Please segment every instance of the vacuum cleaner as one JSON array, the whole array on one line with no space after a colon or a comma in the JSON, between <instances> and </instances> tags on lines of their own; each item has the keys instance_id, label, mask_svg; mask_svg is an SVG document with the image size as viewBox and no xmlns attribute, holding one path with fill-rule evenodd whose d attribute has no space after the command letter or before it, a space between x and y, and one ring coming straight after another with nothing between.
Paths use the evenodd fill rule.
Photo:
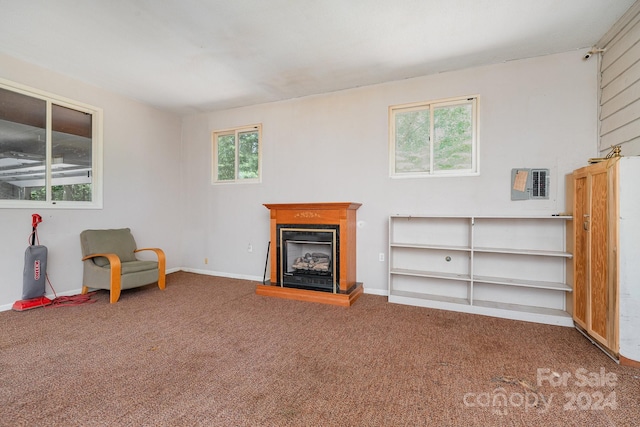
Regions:
<instances>
[{"instance_id":1,"label":"vacuum cleaner","mask_svg":"<svg viewBox=\"0 0 640 427\"><path fill-rule=\"evenodd\" d=\"M14 303L12 309L16 311L21 311L49 305L53 302L45 296L47 257L47 248L42 245L36 245L36 236L38 224L42 222L42 217L37 214L32 214L32 229L30 246L26 248L25 255L23 277L23 290L22 299Z\"/></svg>"}]
</instances>

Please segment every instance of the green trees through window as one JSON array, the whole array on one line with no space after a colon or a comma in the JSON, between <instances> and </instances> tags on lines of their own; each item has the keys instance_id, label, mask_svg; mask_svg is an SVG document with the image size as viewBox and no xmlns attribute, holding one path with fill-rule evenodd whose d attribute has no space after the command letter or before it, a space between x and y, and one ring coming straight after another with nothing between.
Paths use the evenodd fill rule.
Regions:
<instances>
[{"instance_id":1,"label":"green trees through window","mask_svg":"<svg viewBox=\"0 0 640 427\"><path fill-rule=\"evenodd\" d=\"M238 134L238 179L255 179L259 177L259 135L257 131L253 131L251 132L242 132Z\"/></svg>"},{"instance_id":2,"label":"green trees through window","mask_svg":"<svg viewBox=\"0 0 640 427\"><path fill-rule=\"evenodd\" d=\"M260 151L261 125L254 125L254 126L214 132L213 137L214 168L212 181L215 183L228 182L258 182L260 179Z\"/></svg>"},{"instance_id":3,"label":"green trees through window","mask_svg":"<svg viewBox=\"0 0 640 427\"><path fill-rule=\"evenodd\" d=\"M217 150L218 158L217 165L218 171L217 176L217 180L223 181L234 180L235 178L235 134L229 135L219 135L217 142Z\"/></svg>"},{"instance_id":4,"label":"green trees through window","mask_svg":"<svg viewBox=\"0 0 640 427\"><path fill-rule=\"evenodd\" d=\"M477 173L477 97L390 107L391 163L391 176L457 175Z\"/></svg>"},{"instance_id":5,"label":"green trees through window","mask_svg":"<svg viewBox=\"0 0 640 427\"><path fill-rule=\"evenodd\" d=\"M51 187L52 199L54 200L77 201L82 201L91 200L91 184L73 184L71 185L55 185ZM37 189L32 189L29 194L28 200L38 200L42 201L46 200L46 192L44 187L40 187Z\"/></svg>"}]
</instances>

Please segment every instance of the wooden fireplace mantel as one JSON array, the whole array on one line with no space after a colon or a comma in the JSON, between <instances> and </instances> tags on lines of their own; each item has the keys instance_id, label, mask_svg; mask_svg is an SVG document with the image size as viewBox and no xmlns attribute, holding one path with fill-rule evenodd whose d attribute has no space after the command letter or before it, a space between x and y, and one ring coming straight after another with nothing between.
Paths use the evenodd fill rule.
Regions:
<instances>
[{"instance_id":1,"label":"wooden fireplace mantel","mask_svg":"<svg viewBox=\"0 0 640 427\"><path fill-rule=\"evenodd\" d=\"M268 284L257 285L256 294L263 295L344 306L351 306L363 292L363 284L356 281L356 211L361 205L360 203L346 202L332 202L330 203L302 203L280 204L264 204L270 211L270 257L271 261L270 280ZM334 225L339 227L340 238L339 247L339 282L335 293L286 287L279 283L277 253L277 227L282 224L327 225Z\"/></svg>"}]
</instances>

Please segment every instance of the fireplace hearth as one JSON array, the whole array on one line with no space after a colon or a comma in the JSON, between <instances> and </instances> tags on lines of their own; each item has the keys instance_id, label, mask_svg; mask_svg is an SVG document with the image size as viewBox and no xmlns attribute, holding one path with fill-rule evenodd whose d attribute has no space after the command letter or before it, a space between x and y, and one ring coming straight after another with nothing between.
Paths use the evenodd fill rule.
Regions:
<instances>
[{"instance_id":1,"label":"fireplace hearth","mask_svg":"<svg viewBox=\"0 0 640 427\"><path fill-rule=\"evenodd\" d=\"M271 267L270 282L257 286L256 294L345 306L350 306L363 292L362 284L356 281L356 210L360 207L360 203L307 203L305 204L264 204L270 210L271 224L271 238L270 253Z\"/></svg>"}]
</instances>

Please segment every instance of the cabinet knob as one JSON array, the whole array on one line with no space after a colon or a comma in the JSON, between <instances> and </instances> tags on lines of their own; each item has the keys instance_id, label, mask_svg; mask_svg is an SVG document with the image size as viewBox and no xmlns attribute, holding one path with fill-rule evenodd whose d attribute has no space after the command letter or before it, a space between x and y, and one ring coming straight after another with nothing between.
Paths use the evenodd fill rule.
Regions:
<instances>
[{"instance_id":1,"label":"cabinet knob","mask_svg":"<svg viewBox=\"0 0 640 427\"><path fill-rule=\"evenodd\" d=\"M585 231L588 231L588 221L584 221L583 223L583 227Z\"/></svg>"}]
</instances>

